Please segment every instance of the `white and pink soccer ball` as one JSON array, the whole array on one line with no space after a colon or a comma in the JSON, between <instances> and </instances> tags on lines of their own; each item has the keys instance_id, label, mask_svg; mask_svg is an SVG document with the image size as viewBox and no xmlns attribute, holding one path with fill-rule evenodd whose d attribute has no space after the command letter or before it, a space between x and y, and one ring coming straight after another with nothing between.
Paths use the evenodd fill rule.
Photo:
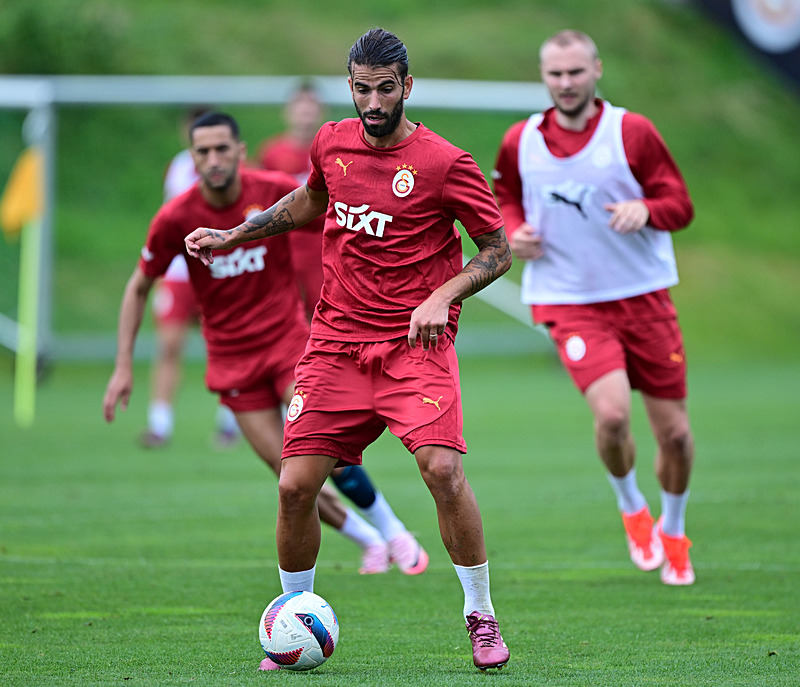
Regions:
<instances>
[{"instance_id":1,"label":"white and pink soccer ball","mask_svg":"<svg viewBox=\"0 0 800 687\"><path fill-rule=\"evenodd\" d=\"M332 608L322 597L310 592L290 592L281 595L272 601L263 612L259 627L259 637L263 648L268 658L285 669L301 671L310 670L319 666L331 656L338 641L339 627L337 618Z\"/></svg>"}]
</instances>

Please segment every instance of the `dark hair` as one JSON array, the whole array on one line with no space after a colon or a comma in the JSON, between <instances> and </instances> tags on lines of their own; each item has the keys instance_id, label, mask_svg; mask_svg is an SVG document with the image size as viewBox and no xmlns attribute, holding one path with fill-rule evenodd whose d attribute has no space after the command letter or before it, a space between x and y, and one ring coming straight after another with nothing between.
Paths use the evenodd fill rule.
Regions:
<instances>
[{"instance_id":1,"label":"dark hair","mask_svg":"<svg viewBox=\"0 0 800 687\"><path fill-rule=\"evenodd\" d=\"M347 63L348 71L352 77L352 65L356 64L372 68L377 67L387 67L395 64L399 65L399 76L402 81L408 74L408 58L405 46L396 35L381 28L375 28L362 35L352 47L349 53Z\"/></svg>"},{"instance_id":2,"label":"dark hair","mask_svg":"<svg viewBox=\"0 0 800 687\"><path fill-rule=\"evenodd\" d=\"M235 140L240 141L240 132L239 127L235 119L230 115L220 112L212 111L201 115L192 122L189 132L189 140L193 141L193 134L196 129L200 128L216 126L227 126L230 130Z\"/></svg>"},{"instance_id":3,"label":"dark hair","mask_svg":"<svg viewBox=\"0 0 800 687\"><path fill-rule=\"evenodd\" d=\"M190 125L197 119L201 116L209 112L213 111L213 107L206 105L195 105L188 109L185 114L185 120L186 124Z\"/></svg>"}]
</instances>

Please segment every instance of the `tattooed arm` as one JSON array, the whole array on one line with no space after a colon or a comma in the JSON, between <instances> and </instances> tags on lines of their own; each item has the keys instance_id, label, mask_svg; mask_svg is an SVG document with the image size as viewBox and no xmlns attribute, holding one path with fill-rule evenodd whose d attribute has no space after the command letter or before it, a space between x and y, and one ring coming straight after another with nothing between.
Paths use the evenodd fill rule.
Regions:
<instances>
[{"instance_id":1,"label":"tattooed arm","mask_svg":"<svg viewBox=\"0 0 800 687\"><path fill-rule=\"evenodd\" d=\"M431 345L436 345L439 336L444 333L448 321L450 305L460 302L481 290L509 270L512 262L511 251L503 227L495 231L478 236L473 239L480 251L464 266L463 270L434 291L412 314L408 336L409 347L415 347L418 335L425 350Z\"/></svg>"},{"instance_id":2,"label":"tattooed arm","mask_svg":"<svg viewBox=\"0 0 800 687\"><path fill-rule=\"evenodd\" d=\"M212 250L232 247L247 241L276 235L291 230L308 222L323 213L327 207L328 197L327 193L310 190L307 185L298 188L286 195L273 206L232 229L224 230L200 227L184 238L187 253L191 256L200 259L206 266L213 262Z\"/></svg>"},{"instance_id":3,"label":"tattooed arm","mask_svg":"<svg viewBox=\"0 0 800 687\"><path fill-rule=\"evenodd\" d=\"M476 237L472 239L480 251L467 264L458 276L465 276L469 281L469 288L458 298L452 302L458 302L480 291L508 271L512 263L512 256L509 244L503 228Z\"/></svg>"}]
</instances>

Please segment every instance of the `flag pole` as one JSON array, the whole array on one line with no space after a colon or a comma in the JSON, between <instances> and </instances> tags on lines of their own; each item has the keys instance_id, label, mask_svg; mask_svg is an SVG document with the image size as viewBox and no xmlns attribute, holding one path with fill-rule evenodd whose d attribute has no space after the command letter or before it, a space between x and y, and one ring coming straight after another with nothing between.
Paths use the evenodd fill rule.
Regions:
<instances>
[{"instance_id":1,"label":"flag pole","mask_svg":"<svg viewBox=\"0 0 800 687\"><path fill-rule=\"evenodd\" d=\"M14 398L14 417L17 424L25 429L33 425L35 415L35 406L37 375L37 335L39 279L38 275L41 250L41 223L38 217L27 223L21 230L20 245L20 265L18 311L18 339L16 355Z\"/></svg>"}]
</instances>

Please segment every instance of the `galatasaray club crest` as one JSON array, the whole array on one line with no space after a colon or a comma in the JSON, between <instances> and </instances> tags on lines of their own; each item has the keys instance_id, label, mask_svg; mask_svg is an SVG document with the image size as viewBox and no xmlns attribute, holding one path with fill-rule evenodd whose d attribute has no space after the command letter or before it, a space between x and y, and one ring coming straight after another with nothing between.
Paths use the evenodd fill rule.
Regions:
<instances>
[{"instance_id":1,"label":"galatasaray club crest","mask_svg":"<svg viewBox=\"0 0 800 687\"><path fill-rule=\"evenodd\" d=\"M576 362L582 360L586 353L586 344L584 340L581 336L574 334L567 339L564 346L567 357L571 360Z\"/></svg>"},{"instance_id":2,"label":"galatasaray club crest","mask_svg":"<svg viewBox=\"0 0 800 687\"><path fill-rule=\"evenodd\" d=\"M394 177L392 184L392 189L395 195L400 198L404 198L410 194L414 186L414 177L418 172L410 165L403 164L397 167L397 172Z\"/></svg>"},{"instance_id":3,"label":"galatasaray club crest","mask_svg":"<svg viewBox=\"0 0 800 687\"><path fill-rule=\"evenodd\" d=\"M302 392L296 392L292 398L287 410L287 421L295 421L303 409L305 394Z\"/></svg>"}]
</instances>

